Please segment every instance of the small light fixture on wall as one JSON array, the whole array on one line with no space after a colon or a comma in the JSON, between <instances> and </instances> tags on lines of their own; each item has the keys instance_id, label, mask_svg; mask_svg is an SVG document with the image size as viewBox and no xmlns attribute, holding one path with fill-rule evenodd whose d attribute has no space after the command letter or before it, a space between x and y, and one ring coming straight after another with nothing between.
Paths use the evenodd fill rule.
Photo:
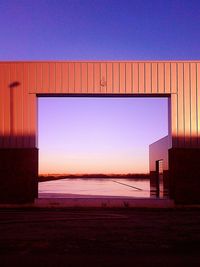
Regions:
<instances>
[{"instance_id":1,"label":"small light fixture on wall","mask_svg":"<svg viewBox=\"0 0 200 267\"><path fill-rule=\"evenodd\" d=\"M102 79L100 81L100 86L104 87L105 85L106 87L107 83L104 77L102 77Z\"/></svg>"}]
</instances>

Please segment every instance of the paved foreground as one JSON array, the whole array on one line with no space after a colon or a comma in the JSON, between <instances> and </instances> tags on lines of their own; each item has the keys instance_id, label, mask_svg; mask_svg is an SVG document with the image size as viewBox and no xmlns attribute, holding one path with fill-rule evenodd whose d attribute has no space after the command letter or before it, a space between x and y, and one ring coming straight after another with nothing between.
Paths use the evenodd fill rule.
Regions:
<instances>
[{"instance_id":1,"label":"paved foreground","mask_svg":"<svg viewBox=\"0 0 200 267\"><path fill-rule=\"evenodd\" d=\"M19 210L2 209L0 212L0 267L9 266L77 266L200 266L200 209L174 209L162 210L156 209L152 210L146 209L81 209L49 210L47 209Z\"/></svg>"}]
</instances>

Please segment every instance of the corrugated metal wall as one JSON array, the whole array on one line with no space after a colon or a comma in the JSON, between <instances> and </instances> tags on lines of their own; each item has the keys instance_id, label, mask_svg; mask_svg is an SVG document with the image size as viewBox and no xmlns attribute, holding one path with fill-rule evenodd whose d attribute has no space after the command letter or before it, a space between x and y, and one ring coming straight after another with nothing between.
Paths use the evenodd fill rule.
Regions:
<instances>
[{"instance_id":1,"label":"corrugated metal wall","mask_svg":"<svg viewBox=\"0 0 200 267\"><path fill-rule=\"evenodd\" d=\"M4 148L11 147L33 147L37 146L37 98L36 94L118 94L150 95L161 94L171 95L170 104L170 133L172 136L172 145L175 147L200 147L200 61L176 62L134 62L129 61L99 62L70 62L0 62L0 147Z\"/></svg>"}]
</instances>

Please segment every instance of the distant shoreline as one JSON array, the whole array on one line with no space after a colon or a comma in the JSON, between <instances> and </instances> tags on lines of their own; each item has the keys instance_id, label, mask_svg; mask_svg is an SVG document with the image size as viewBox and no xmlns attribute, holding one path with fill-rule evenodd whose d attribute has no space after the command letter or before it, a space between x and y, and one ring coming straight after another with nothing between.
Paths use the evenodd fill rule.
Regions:
<instances>
[{"instance_id":1,"label":"distant shoreline","mask_svg":"<svg viewBox=\"0 0 200 267\"><path fill-rule=\"evenodd\" d=\"M66 179L93 179L91 178L110 179L114 178L123 179L136 179L134 180L141 179L150 179L150 178L149 174L124 174L126 175L118 174L107 175L105 174L92 174L74 175L61 175L58 174L54 175L39 175L38 178L38 182L42 182L55 180Z\"/></svg>"}]
</instances>

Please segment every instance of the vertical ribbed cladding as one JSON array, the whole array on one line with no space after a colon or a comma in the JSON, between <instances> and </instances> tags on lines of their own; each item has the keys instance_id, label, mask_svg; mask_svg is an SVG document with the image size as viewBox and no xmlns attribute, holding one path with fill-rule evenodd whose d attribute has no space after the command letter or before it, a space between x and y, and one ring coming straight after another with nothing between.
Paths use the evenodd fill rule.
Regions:
<instances>
[{"instance_id":1,"label":"vertical ribbed cladding","mask_svg":"<svg viewBox=\"0 0 200 267\"><path fill-rule=\"evenodd\" d=\"M164 63L158 63L157 66L157 77L158 93L163 93L165 92L165 88L164 73Z\"/></svg>"},{"instance_id":2,"label":"vertical ribbed cladding","mask_svg":"<svg viewBox=\"0 0 200 267\"><path fill-rule=\"evenodd\" d=\"M28 119L28 135L27 133L28 141L28 147L35 147L36 145L37 124L37 117L36 111L37 113L36 104L36 94L41 92L39 91L44 89L43 88L41 89L43 77L43 70L41 70L42 64L40 63L31 62L26 64L28 64L28 78L27 76L28 82L28 94L27 98L28 104L27 111L25 109L24 112L27 112Z\"/></svg>"},{"instance_id":3,"label":"vertical ribbed cladding","mask_svg":"<svg viewBox=\"0 0 200 267\"><path fill-rule=\"evenodd\" d=\"M23 136L24 134L23 141L23 147L29 147L30 141L30 121L29 116L30 110L29 112L30 107L29 102L29 72L30 64L26 63L24 63L23 66L23 84L22 82L23 90Z\"/></svg>"},{"instance_id":4,"label":"vertical ribbed cladding","mask_svg":"<svg viewBox=\"0 0 200 267\"><path fill-rule=\"evenodd\" d=\"M139 79L138 77L138 92L141 93L145 93L145 83L144 81L145 77L144 68L145 64L143 63L139 63L138 66L139 64L138 69L138 73L139 71L138 75Z\"/></svg>"},{"instance_id":5,"label":"vertical ribbed cladding","mask_svg":"<svg viewBox=\"0 0 200 267\"><path fill-rule=\"evenodd\" d=\"M2 64L0 64L0 146L3 147L4 145L4 140L3 138L5 134L5 129L4 125L5 117L4 119L5 107L6 103L8 100L4 94L5 94L6 88L4 84L4 73L5 73L4 69L4 65ZM8 106L8 103L7 104Z\"/></svg>"},{"instance_id":6,"label":"vertical ribbed cladding","mask_svg":"<svg viewBox=\"0 0 200 267\"><path fill-rule=\"evenodd\" d=\"M111 63L107 63L106 74L107 78L106 81L107 93L112 93L113 91L113 64Z\"/></svg>"},{"instance_id":7,"label":"vertical ribbed cladding","mask_svg":"<svg viewBox=\"0 0 200 267\"><path fill-rule=\"evenodd\" d=\"M81 64L81 84L80 93L87 93L88 89L88 76L87 67L87 63L83 62Z\"/></svg>"},{"instance_id":8,"label":"vertical ribbed cladding","mask_svg":"<svg viewBox=\"0 0 200 267\"><path fill-rule=\"evenodd\" d=\"M105 62L101 63L100 64L100 92L104 94L107 92L107 63L103 63Z\"/></svg>"},{"instance_id":9,"label":"vertical ribbed cladding","mask_svg":"<svg viewBox=\"0 0 200 267\"><path fill-rule=\"evenodd\" d=\"M42 63L41 62L42 70L41 69L42 76L42 85L41 92L49 92L50 90L50 76L49 78L50 68L49 63L44 63L46 62Z\"/></svg>"},{"instance_id":10,"label":"vertical ribbed cladding","mask_svg":"<svg viewBox=\"0 0 200 267\"><path fill-rule=\"evenodd\" d=\"M93 93L94 91L94 64L90 62L89 62L87 67L88 71L88 79L87 77L88 81L88 93ZM79 90L81 93L81 87L80 85L80 90Z\"/></svg>"},{"instance_id":11,"label":"vertical ribbed cladding","mask_svg":"<svg viewBox=\"0 0 200 267\"><path fill-rule=\"evenodd\" d=\"M177 147L178 145L178 138L177 140L178 132L178 92L178 64L176 63L170 63L170 76L169 93L171 93L170 105L168 107L168 112L172 114L170 114L169 127L169 134L170 132L172 139L172 143L170 144L174 147ZM167 75L165 75L165 76L167 80Z\"/></svg>"},{"instance_id":12,"label":"vertical ribbed cladding","mask_svg":"<svg viewBox=\"0 0 200 267\"><path fill-rule=\"evenodd\" d=\"M191 143L191 92L190 83L191 85L190 78L190 63L183 63L184 67L184 99L183 103L184 107L184 125L185 143L185 147L190 147Z\"/></svg>"},{"instance_id":13,"label":"vertical ribbed cladding","mask_svg":"<svg viewBox=\"0 0 200 267\"><path fill-rule=\"evenodd\" d=\"M138 72L139 66L138 68L138 63L133 63L133 75L132 73L133 77L133 93L136 94L138 93L139 89L139 82L138 80L139 76Z\"/></svg>"},{"instance_id":14,"label":"vertical ribbed cladding","mask_svg":"<svg viewBox=\"0 0 200 267\"><path fill-rule=\"evenodd\" d=\"M14 89L16 92L16 108L15 112L17 113L16 120L16 147L23 147L24 139L23 141L24 134L24 130L23 132L24 126L23 118L24 108L23 101L24 97L23 84L23 63L17 63L16 66L16 82L18 82L18 86Z\"/></svg>"},{"instance_id":15,"label":"vertical ribbed cladding","mask_svg":"<svg viewBox=\"0 0 200 267\"><path fill-rule=\"evenodd\" d=\"M68 93L69 91L69 64L67 62L63 62L59 64L61 64L61 68L62 76L61 74L62 79L61 84L61 93Z\"/></svg>"},{"instance_id":16,"label":"vertical ribbed cladding","mask_svg":"<svg viewBox=\"0 0 200 267\"><path fill-rule=\"evenodd\" d=\"M1 137L0 142L1 147L36 147L37 119L37 99L36 94L53 94L72 93L107 94L105 93L134 94L171 94L170 105L169 111L171 111L170 122L169 126L172 137L172 143L173 147L200 147L200 62L18 62L12 63L6 62L0 64L0 133Z\"/></svg>"},{"instance_id":17,"label":"vertical ribbed cladding","mask_svg":"<svg viewBox=\"0 0 200 267\"><path fill-rule=\"evenodd\" d=\"M127 94L131 94L132 92L132 63L128 62L127 62L125 66L125 72L126 78L125 76L126 86L126 92Z\"/></svg>"},{"instance_id":18,"label":"vertical ribbed cladding","mask_svg":"<svg viewBox=\"0 0 200 267\"><path fill-rule=\"evenodd\" d=\"M145 91L147 94L151 94L152 80L151 65L151 63L145 63Z\"/></svg>"},{"instance_id":19,"label":"vertical ribbed cladding","mask_svg":"<svg viewBox=\"0 0 200 267\"><path fill-rule=\"evenodd\" d=\"M32 62L28 63L24 62L23 75L23 91L24 93L23 98L24 96L23 111L24 122L23 131L24 135L23 136L23 143L22 147L27 147L32 148L37 146L37 99L36 94L43 90L43 75L44 71L42 67L42 63L36 63Z\"/></svg>"},{"instance_id":20,"label":"vertical ribbed cladding","mask_svg":"<svg viewBox=\"0 0 200 267\"><path fill-rule=\"evenodd\" d=\"M55 64L55 89L56 93L61 93L61 84L62 76L61 67L61 63L57 62Z\"/></svg>"},{"instance_id":21,"label":"vertical ribbed cladding","mask_svg":"<svg viewBox=\"0 0 200 267\"><path fill-rule=\"evenodd\" d=\"M6 104L9 105L10 109L10 147L17 147L17 124L18 119L17 116L19 116L17 108L17 92L19 85L16 84L16 87L14 83L21 82L17 79L16 74L16 63L14 63L10 65L10 79L8 82L10 93L10 98L9 100L6 96ZM5 93L7 90L6 85L5 83L4 87ZM9 120L9 116L8 118L6 113L6 120ZM4 133L4 138L6 138L6 134L8 133ZM4 111L5 113L5 108Z\"/></svg>"},{"instance_id":22,"label":"vertical ribbed cladding","mask_svg":"<svg viewBox=\"0 0 200 267\"><path fill-rule=\"evenodd\" d=\"M164 92L167 93L171 93L171 79L172 81L171 72L171 63L164 63L164 67L163 71L165 72L163 73L164 79Z\"/></svg>"},{"instance_id":23,"label":"vertical ribbed cladding","mask_svg":"<svg viewBox=\"0 0 200 267\"><path fill-rule=\"evenodd\" d=\"M197 86L196 88L197 82L196 63L191 63L190 66L190 81L191 99L191 114L190 112L191 118L191 147L197 147L198 143L197 134L197 124L198 120L197 113Z\"/></svg>"},{"instance_id":24,"label":"vertical ribbed cladding","mask_svg":"<svg viewBox=\"0 0 200 267\"><path fill-rule=\"evenodd\" d=\"M120 92L119 89L120 78L119 73L120 69L119 68L119 64L118 62L114 62L113 65L113 93L118 93Z\"/></svg>"},{"instance_id":25,"label":"vertical ribbed cladding","mask_svg":"<svg viewBox=\"0 0 200 267\"><path fill-rule=\"evenodd\" d=\"M153 64L152 62L152 93L158 93L158 63L154 62Z\"/></svg>"},{"instance_id":26,"label":"vertical ribbed cladding","mask_svg":"<svg viewBox=\"0 0 200 267\"><path fill-rule=\"evenodd\" d=\"M43 83L43 64L39 62L40 63L36 63L35 65L36 71L35 76L36 74L36 89L35 87L36 92L41 92L46 89L44 88Z\"/></svg>"},{"instance_id":27,"label":"vertical ribbed cladding","mask_svg":"<svg viewBox=\"0 0 200 267\"><path fill-rule=\"evenodd\" d=\"M184 100L184 64L182 63L177 63L177 77L178 101L177 106L178 104L178 120L177 131L178 147L185 147L185 135L184 128L185 130L184 121Z\"/></svg>"},{"instance_id":28,"label":"vertical ribbed cladding","mask_svg":"<svg viewBox=\"0 0 200 267\"><path fill-rule=\"evenodd\" d=\"M74 85L75 81L75 75L74 77L75 73L74 74L75 69L74 62L69 62L68 70L69 86L68 92L70 93L74 93L75 91L75 87L74 89L75 83Z\"/></svg>"},{"instance_id":29,"label":"vertical ribbed cladding","mask_svg":"<svg viewBox=\"0 0 200 267\"><path fill-rule=\"evenodd\" d=\"M50 84L49 91L52 93L56 93L56 64L54 61L53 63L49 63L49 86Z\"/></svg>"},{"instance_id":30,"label":"vertical ribbed cladding","mask_svg":"<svg viewBox=\"0 0 200 267\"><path fill-rule=\"evenodd\" d=\"M197 89L197 129L198 143L198 147L200 147L200 63L197 63L196 67L197 79L196 87Z\"/></svg>"},{"instance_id":31,"label":"vertical ribbed cladding","mask_svg":"<svg viewBox=\"0 0 200 267\"><path fill-rule=\"evenodd\" d=\"M75 93L80 93L81 91L81 63L76 63L75 66Z\"/></svg>"},{"instance_id":32,"label":"vertical ribbed cladding","mask_svg":"<svg viewBox=\"0 0 200 267\"><path fill-rule=\"evenodd\" d=\"M2 78L3 82L2 86L3 85L2 89L4 92L3 91L4 97L3 101L4 107L4 112L3 110L4 117L3 122L4 120L4 134L3 143L4 147L10 146L11 142L10 133L11 129L10 120L11 113L10 115L10 81L9 83L10 75L10 71L9 64L4 64L3 69L3 76Z\"/></svg>"},{"instance_id":33,"label":"vertical ribbed cladding","mask_svg":"<svg viewBox=\"0 0 200 267\"><path fill-rule=\"evenodd\" d=\"M125 83L125 63L120 62L119 65L119 92L123 94L126 92Z\"/></svg>"}]
</instances>

